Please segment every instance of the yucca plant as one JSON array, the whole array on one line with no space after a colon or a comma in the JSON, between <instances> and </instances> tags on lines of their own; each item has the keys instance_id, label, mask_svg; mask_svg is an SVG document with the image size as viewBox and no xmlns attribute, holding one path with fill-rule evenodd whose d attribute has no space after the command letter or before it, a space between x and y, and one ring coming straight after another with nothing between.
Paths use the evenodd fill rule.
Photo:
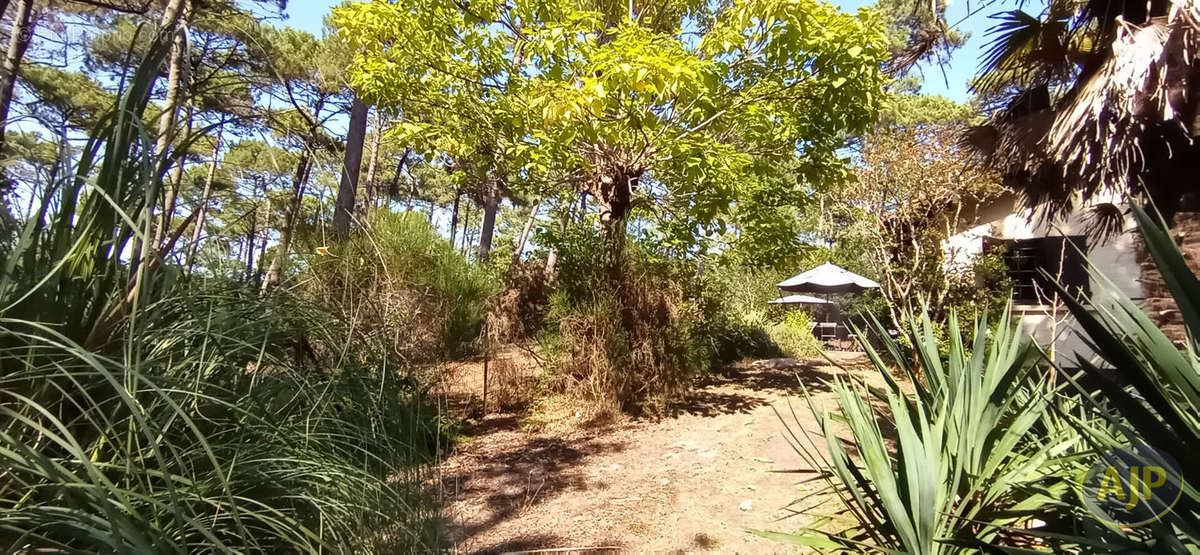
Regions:
<instances>
[{"instance_id":1,"label":"yucca plant","mask_svg":"<svg viewBox=\"0 0 1200 555\"><path fill-rule=\"evenodd\" d=\"M949 356L941 360L933 322L924 314L912 317L908 337L912 358L873 321L889 357L888 361L865 340L862 345L886 382L886 390L872 389L849 378L837 377L832 385L838 401L838 411L820 410L809 401L825 439L817 441L797 423L790 428L794 446L811 467L819 469L831 492L838 497L858 524L838 533L812 527L797 535L773 534L769 536L824 549L875 550L896 553L930 554L973 551L993 542L1020 543L1007 537L1009 528L1032 525L1068 485L1046 472L1046 460L1072 445L1074 434L1049 433L1040 423L1050 409L1043 394L1049 386L1043 369L1006 312L992 329L983 315L975 323L974 344L964 345L957 318L951 315L948 328ZM902 370L912 385L911 391L891 376L894 369Z\"/></svg>"},{"instance_id":2,"label":"yucca plant","mask_svg":"<svg viewBox=\"0 0 1200 555\"><path fill-rule=\"evenodd\" d=\"M1087 299L1076 299L1059 286L1059 293L1083 332L1086 342L1099 360L1080 356L1074 361L1088 379L1084 382L1071 380L1080 393L1082 411L1065 416L1094 450L1092 460L1114 447L1147 445L1177 460L1184 481L1182 495L1172 510L1148 525L1126 529L1101 526L1103 535L1082 535L1069 538L1072 543L1089 548L1137 551L1151 549L1161 552L1200 552L1200 493L1194 487L1200 483L1200 468L1194 463L1200 456L1200 358L1197 354L1197 335L1200 331L1200 282L1163 226L1138 205L1131 209L1145 246L1177 304L1188 333L1185 346L1177 346L1134 301L1103 276L1102 269L1090 267L1094 293ZM1076 511L1083 521L1093 518L1079 506Z\"/></svg>"}]
</instances>

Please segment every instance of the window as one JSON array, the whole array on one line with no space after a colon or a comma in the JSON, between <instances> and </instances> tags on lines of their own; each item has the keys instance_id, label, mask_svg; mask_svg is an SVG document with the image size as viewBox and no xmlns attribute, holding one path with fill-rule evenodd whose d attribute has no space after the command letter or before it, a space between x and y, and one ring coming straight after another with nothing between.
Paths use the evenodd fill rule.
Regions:
<instances>
[{"instance_id":1,"label":"window","mask_svg":"<svg viewBox=\"0 0 1200 555\"><path fill-rule=\"evenodd\" d=\"M1038 238L1009 240L986 238L984 248L985 252L994 252L999 248L1003 248L1003 257L1013 289L1013 300L1019 304L1040 304L1046 300L1046 296L1052 294L1051 290L1040 287L1042 269L1051 276L1057 276L1060 283L1072 294L1088 294L1090 290L1085 260L1087 245L1085 236L1058 236Z\"/></svg>"}]
</instances>

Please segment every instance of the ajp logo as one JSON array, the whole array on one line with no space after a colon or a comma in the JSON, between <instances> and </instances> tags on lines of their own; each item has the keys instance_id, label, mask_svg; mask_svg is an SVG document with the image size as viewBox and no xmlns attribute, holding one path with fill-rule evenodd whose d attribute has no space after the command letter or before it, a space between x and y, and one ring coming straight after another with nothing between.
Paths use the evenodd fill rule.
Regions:
<instances>
[{"instance_id":1,"label":"ajp logo","mask_svg":"<svg viewBox=\"0 0 1200 555\"><path fill-rule=\"evenodd\" d=\"M1135 527L1156 521L1173 508L1182 494L1182 476L1176 463L1165 453L1144 445L1113 449L1102 454L1084 475L1081 484L1081 495L1085 508L1097 519L1107 524L1122 527Z\"/></svg>"}]
</instances>

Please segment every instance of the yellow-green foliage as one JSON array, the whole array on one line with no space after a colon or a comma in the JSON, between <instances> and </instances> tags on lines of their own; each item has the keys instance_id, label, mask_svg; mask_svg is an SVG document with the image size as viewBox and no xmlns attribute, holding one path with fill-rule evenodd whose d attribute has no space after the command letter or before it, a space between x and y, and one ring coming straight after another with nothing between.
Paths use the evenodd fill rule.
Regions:
<instances>
[{"instance_id":1,"label":"yellow-green foliage","mask_svg":"<svg viewBox=\"0 0 1200 555\"><path fill-rule=\"evenodd\" d=\"M772 340L786 356L794 358L801 358L820 357L822 350L822 346L819 340L813 335L810 325L812 319L807 313L801 310L794 310L787 313L782 322L767 325L765 329Z\"/></svg>"},{"instance_id":2,"label":"yellow-green foliage","mask_svg":"<svg viewBox=\"0 0 1200 555\"><path fill-rule=\"evenodd\" d=\"M882 106L887 79L879 68L889 52L882 20L866 9L852 15L819 0L753 0L710 4L696 1L650 3L611 11L608 4L524 0L462 4L440 0L415 0L407 2L356 2L334 9L331 21L357 54L349 68L349 81L371 102L406 114L397 136L407 145L431 156L448 156L464 167L495 168L498 155L510 175L553 176L586 172L606 179L618 173L655 175L654 183L670 192L660 197L685 224L656 229L673 241L692 243L697 233L724 231L747 195L776 207L808 194L804 187L844 179L845 166L839 153L844 137L869 129ZM801 178L772 179L799 161ZM640 195L638 180L624 181ZM592 180L591 188L615 180ZM757 222L747 221L747 232L753 232ZM530 187L514 178L510 186Z\"/></svg>"}]
</instances>

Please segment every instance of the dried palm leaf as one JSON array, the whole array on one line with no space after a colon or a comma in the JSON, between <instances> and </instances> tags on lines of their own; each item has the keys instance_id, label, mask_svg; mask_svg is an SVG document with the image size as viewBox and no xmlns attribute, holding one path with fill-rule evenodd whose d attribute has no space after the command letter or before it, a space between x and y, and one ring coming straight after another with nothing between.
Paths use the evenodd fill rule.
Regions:
<instances>
[{"instance_id":1,"label":"dried palm leaf","mask_svg":"<svg viewBox=\"0 0 1200 555\"><path fill-rule=\"evenodd\" d=\"M1081 21L1076 26L1091 28L1092 51L1098 53L1094 60L1082 66L1076 78L1045 80L1046 106L1030 101L1028 88L985 126L971 131L963 140L981 155L982 160L1005 173L1007 185L1023 193L1027 205L1036 207L1044 214L1060 218L1098 194L1119 193L1148 194L1169 212L1183 194L1197 188L1195 174L1200 168L1200 149L1195 141L1200 103L1200 68L1193 62L1200 47L1200 4L1195 0L1180 0L1171 4L1169 10L1139 26L1116 16L1113 29L1103 29L1101 23ZM1001 66L1016 46L999 44L988 53L993 64ZM1162 10L1152 5L1142 10L1152 15ZM1048 95L1055 90L1063 91L1053 101ZM1106 42L1110 48L1100 49L1098 45Z\"/></svg>"}]
</instances>

